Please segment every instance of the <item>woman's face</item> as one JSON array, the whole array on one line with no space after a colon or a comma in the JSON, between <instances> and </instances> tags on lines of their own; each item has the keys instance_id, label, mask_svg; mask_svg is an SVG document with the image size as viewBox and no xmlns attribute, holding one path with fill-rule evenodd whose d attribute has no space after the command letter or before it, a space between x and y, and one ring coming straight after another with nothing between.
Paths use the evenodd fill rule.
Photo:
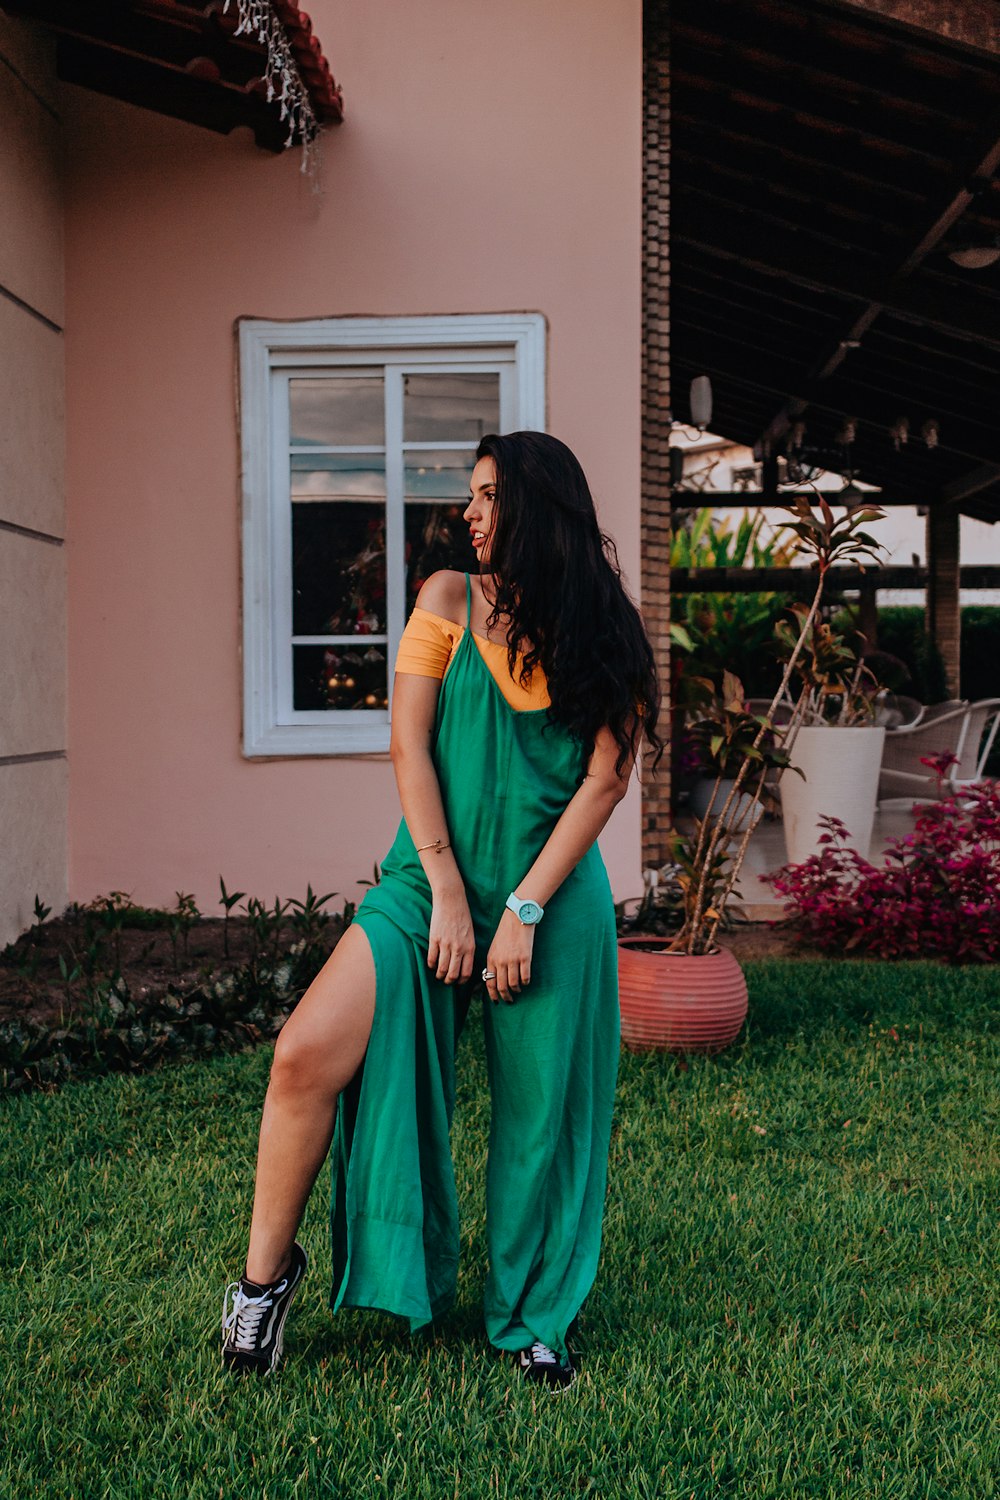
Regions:
<instances>
[{"instance_id":1,"label":"woman's face","mask_svg":"<svg viewBox=\"0 0 1000 1500\"><path fill-rule=\"evenodd\" d=\"M485 456L476 463L470 482L470 501L463 514L470 527L472 543L481 566L488 566L492 535L495 523L496 471L493 459Z\"/></svg>"}]
</instances>

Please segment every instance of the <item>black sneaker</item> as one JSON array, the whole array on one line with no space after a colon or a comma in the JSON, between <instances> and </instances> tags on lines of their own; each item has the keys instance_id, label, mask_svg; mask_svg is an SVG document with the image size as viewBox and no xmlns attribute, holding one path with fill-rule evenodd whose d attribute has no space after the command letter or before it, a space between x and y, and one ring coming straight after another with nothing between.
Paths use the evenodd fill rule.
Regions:
<instances>
[{"instance_id":1,"label":"black sneaker","mask_svg":"<svg viewBox=\"0 0 1000 1500\"><path fill-rule=\"evenodd\" d=\"M522 1373L527 1380L560 1390L568 1387L576 1378L577 1372L568 1355L564 1360L554 1351L537 1340L529 1349L523 1349L518 1352L519 1366Z\"/></svg>"},{"instance_id":2,"label":"black sneaker","mask_svg":"<svg viewBox=\"0 0 1000 1500\"><path fill-rule=\"evenodd\" d=\"M291 1263L284 1276L276 1282L261 1285L250 1282L245 1276L227 1286L224 1296L222 1326L222 1365L238 1373L268 1374L276 1368L282 1353L284 1324L294 1295L305 1273L308 1261L304 1248L296 1241L293 1245Z\"/></svg>"}]
</instances>

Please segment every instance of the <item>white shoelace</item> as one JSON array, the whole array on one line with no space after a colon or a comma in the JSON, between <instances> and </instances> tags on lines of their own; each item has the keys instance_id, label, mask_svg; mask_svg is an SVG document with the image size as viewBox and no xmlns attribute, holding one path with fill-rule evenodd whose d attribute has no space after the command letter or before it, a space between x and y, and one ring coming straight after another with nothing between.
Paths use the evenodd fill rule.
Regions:
<instances>
[{"instance_id":1,"label":"white shoelace","mask_svg":"<svg viewBox=\"0 0 1000 1500\"><path fill-rule=\"evenodd\" d=\"M232 1343L240 1351L255 1352L257 1335L261 1319L266 1311L273 1306L273 1298L266 1292L255 1298L244 1293L239 1282L229 1283L225 1293L223 1329L227 1333L235 1328ZM231 1312L225 1310L230 1294L234 1294Z\"/></svg>"},{"instance_id":2,"label":"white shoelace","mask_svg":"<svg viewBox=\"0 0 1000 1500\"><path fill-rule=\"evenodd\" d=\"M531 1353L535 1362L540 1363L557 1365L561 1362L554 1351L539 1341L535 1341L531 1347Z\"/></svg>"}]
</instances>

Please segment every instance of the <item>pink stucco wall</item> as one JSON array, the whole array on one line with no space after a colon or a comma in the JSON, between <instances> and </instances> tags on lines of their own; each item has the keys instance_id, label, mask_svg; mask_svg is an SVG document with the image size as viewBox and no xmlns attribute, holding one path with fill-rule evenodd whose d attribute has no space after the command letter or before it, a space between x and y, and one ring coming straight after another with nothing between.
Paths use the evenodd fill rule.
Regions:
<instances>
[{"instance_id":1,"label":"pink stucco wall","mask_svg":"<svg viewBox=\"0 0 1000 1500\"><path fill-rule=\"evenodd\" d=\"M227 139L68 87L67 291L70 863L71 900L122 887L143 903L173 902L175 890L192 891L204 911L216 910L218 880L266 898L304 894L306 884L351 895L387 846L399 815L390 765L384 757L248 761L241 756L240 531L233 322L241 314L280 319L327 315L539 310L549 319L549 427L580 453L630 579L638 586L639 482L641 8L638 0L512 0L501 8L467 0L410 3L315 0L309 10L347 98L348 122L325 141L319 195L299 172L299 154L276 158L258 151L245 131ZM633 894L639 887L639 801L634 789L601 841L617 895Z\"/></svg>"}]
</instances>

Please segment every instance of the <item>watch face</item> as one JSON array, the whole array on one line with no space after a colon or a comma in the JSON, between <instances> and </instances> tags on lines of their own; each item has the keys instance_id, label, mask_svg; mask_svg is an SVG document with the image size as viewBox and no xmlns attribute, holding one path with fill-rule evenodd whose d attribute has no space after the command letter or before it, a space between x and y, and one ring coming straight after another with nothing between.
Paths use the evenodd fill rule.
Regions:
<instances>
[{"instance_id":1,"label":"watch face","mask_svg":"<svg viewBox=\"0 0 1000 1500\"><path fill-rule=\"evenodd\" d=\"M541 916L541 909L535 902L527 901L521 903L518 910L518 915L521 922L527 925L534 924L538 922Z\"/></svg>"}]
</instances>

